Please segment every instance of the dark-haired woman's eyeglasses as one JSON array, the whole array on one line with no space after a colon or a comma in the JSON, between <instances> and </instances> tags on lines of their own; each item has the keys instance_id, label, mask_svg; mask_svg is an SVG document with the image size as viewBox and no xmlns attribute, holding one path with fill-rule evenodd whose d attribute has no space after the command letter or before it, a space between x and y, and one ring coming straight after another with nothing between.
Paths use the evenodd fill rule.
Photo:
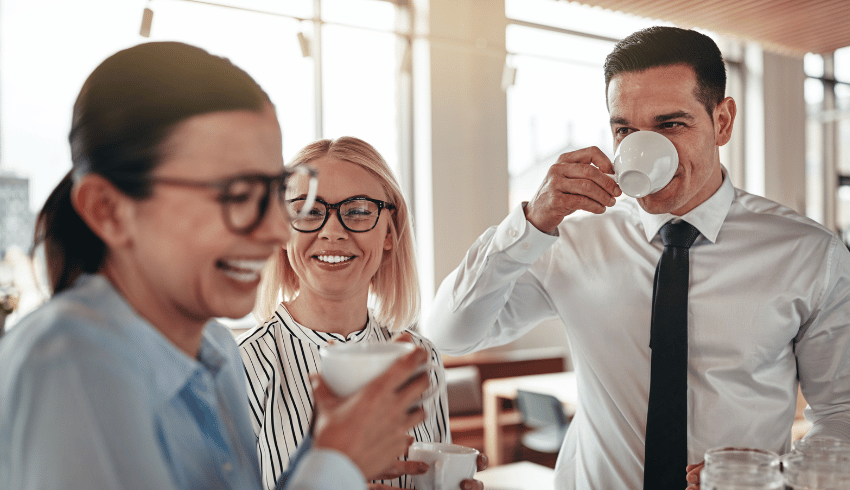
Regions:
<instances>
[{"instance_id":1,"label":"dark-haired woman's eyeglasses","mask_svg":"<svg viewBox=\"0 0 850 490\"><path fill-rule=\"evenodd\" d=\"M295 230L306 233L315 232L321 229L327 222L331 211L336 210L336 214L342 225L348 231L358 233L370 231L376 226L382 209L392 210L396 207L392 204L384 201L363 197L351 197L335 204L329 204L321 199L316 199L312 204L304 198L291 199L287 201L287 210L293 218L290 222Z\"/></svg>"},{"instance_id":2,"label":"dark-haired woman's eyeglasses","mask_svg":"<svg viewBox=\"0 0 850 490\"><path fill-rule=\"evenodd\" d=\"M232 232L239 234L250 234L260 226L269 208L269 203L273 201L284 209L292 209L286 203L286 197L295 195L296 189L307 189L306 194L300 194L304 204L305 212L311 208L316 194L318 173L314 168L304 165L299 165L275 175L253 174L243 174L215 181L200 181L163 177L154 177L150 180L155 184L214 189L218 191L217 200L221 203L225 223ZM299 214L288 214L290 220L299 219Z\"/></svg>"}]
</instances>

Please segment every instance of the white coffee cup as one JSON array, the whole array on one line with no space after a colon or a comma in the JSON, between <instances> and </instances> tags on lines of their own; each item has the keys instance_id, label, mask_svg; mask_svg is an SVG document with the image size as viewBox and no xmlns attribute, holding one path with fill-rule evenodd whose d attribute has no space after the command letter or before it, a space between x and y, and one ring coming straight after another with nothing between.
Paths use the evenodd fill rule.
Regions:
<instances>
[{"instance_id":1,"label":"white coffee cup","mask_svg":"<svg viewBox=\"0 0 850 490\"><path fill-rule=\"evenodd\" d=\"M473 478L477 468L477 458L479 453L476 449L454 444L429 442L414 442L408 449L408 459L412 461L420 461L428 464L429 468L426 473L413 476L414 488L418 490L459 490L461 481Z\"/></svg>"},{"instance_id":2,"label":"white coffee cup","mask_svg":"<svg viewBox=\"0 0 850 490\"><path fill-rule=\"evenodd\" d=\"M343 343L333 344L321 349L320 354L322 361L321 373L323 378L333 392L340 396L348 396L357 391L388 369L391 364L399 358L415 349L414 345L408 342L360 342L356 343Z\"/></svg>"},{"instance_id":3,"label":"white coffee cup","mask_svg":"<svg viewBox=\"0 0 850 490\"><path fill-rule=\"evenodd\" d=\"M667 185L673 177L678 166L678 153L671 141L661 134L651 131L637 131L628 135L620 142L613 159L613 164L615 172L614 178L624 193L635 198L643 197L658 191Z\"/></svg>"}]
</instances>

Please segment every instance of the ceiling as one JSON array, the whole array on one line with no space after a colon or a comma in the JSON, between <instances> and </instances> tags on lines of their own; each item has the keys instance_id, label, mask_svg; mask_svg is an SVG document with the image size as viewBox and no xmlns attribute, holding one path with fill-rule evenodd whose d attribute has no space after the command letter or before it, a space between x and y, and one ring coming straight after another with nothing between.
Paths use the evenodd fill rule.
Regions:
<instances>
[{"instance_id":1,"label":"ceiling","mask_svg":"<svg viewBox=\"0 0 850 490\"><path fill-rule=\"evenodd\" d=\"M682 27L697 28L758 42L768 49L788 54L825 53L850 45L850 0L617 0L579 0L580 3L670 22Z\"/></svg>"}]
</instances>

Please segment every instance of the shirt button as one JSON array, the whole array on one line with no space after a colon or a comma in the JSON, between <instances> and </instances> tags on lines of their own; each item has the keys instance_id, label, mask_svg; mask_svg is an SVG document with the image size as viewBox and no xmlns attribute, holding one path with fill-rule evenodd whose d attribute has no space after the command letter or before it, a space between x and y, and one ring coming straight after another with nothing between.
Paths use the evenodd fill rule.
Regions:
<instances>
[{"instance_id":1,"label":"shirt button","mask_svg":"<svg viewBox=\"0 0 850 490\"><path fill-rule=\"evenodd\" d=\"M509 235L512 237L516 237L518 234L517 230L516 229L512 229L509 231Z\"/></svg>"},{"instance_id":2,"label":"shirt button","mask_svg":"<svg viewBox=\"0 0 850 490\"><path fill-rule=\"evenodd\" d=\"M525 250L529 250L531 248L531 244L527 242L525 242L522 244L522 248Z\"/></svg>"},{"instance_id":3,"label":"shirt button","mask_svg":"<svg viewBox=\"0 0 850 490\"><path fill-rule=\"evenodd\" d=\"M229 462L225 462L222 466L222 471L225 473L230 473L233 469L233 465Z\"/></svg>"}]
</instances>

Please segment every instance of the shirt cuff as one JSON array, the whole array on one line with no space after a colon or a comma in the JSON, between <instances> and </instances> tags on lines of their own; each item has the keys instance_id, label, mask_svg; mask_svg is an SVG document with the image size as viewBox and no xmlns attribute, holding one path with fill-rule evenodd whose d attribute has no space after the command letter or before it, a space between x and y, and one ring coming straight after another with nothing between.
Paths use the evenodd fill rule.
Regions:
<instances>
[{"instance_id":1,"label":"shirt cuff","mask_svg":"<svg viewBox=\"0 0 850 490\"><path fill-rule=\"evenodd\" d=\"M503 251L513 259L521 263L532 264L544 254L558 239L557 228L554 235L550 235L539 230L526 219L524 211L525 203L515 208L497 227L492 243L497 251Z\"/></svg>"},{"instance_id":2,"label":"shirt cuff","mask_svg":"<svg viewBox=\"0 0 850 490\"><path fill-rule=\"evenodd\" d=\"M334 490L339 489L366 490L365 479L358 467L347 457L338 451L318 448L312 448L304 457L285 486L285 490Z\"/></svg>"}]
</instances>

